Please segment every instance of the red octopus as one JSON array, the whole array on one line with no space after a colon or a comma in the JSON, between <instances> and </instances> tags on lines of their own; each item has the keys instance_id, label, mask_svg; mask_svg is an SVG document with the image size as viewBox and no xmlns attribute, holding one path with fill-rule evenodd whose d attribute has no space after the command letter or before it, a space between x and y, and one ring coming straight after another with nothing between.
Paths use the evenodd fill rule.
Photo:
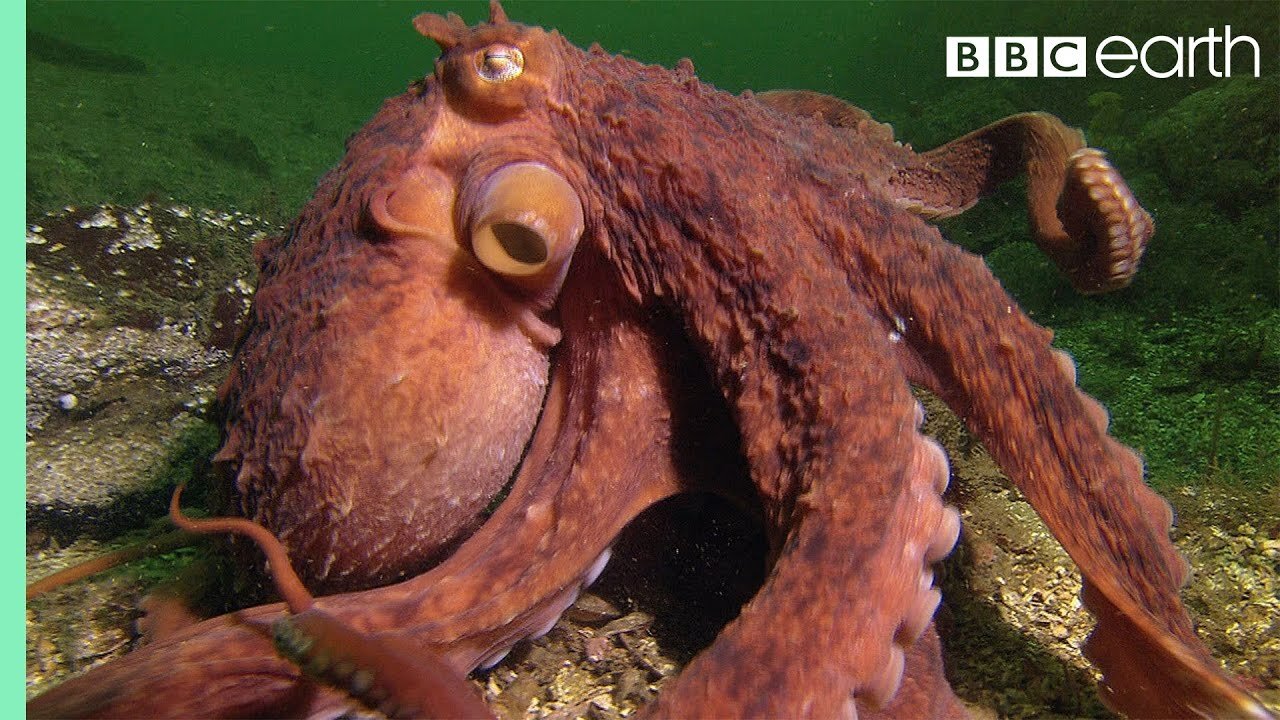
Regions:
<instances>
[{"instance_id":1,"label":"red octopus","mask_svg":"<svg viewBox=\"0 0 1280 720\"><path fill-rule=\"evenodd\" d=\"M457 16L420 15L414 25L443 49L433 74L390 101L357 136L286 235L259 248L261 276L248 328L223 391L227 440L216 460L229 472L241 513L277 535L307 584L333 594L313 600L295 584L288 604L252 608L193 625L34 699L33 716L339 715L355 700L391 715L473 713L459 674L497 661L516 642L546 630L600 571L620 530L641 511L673 494L706 489L758 506L773 552L765 585L647 711L677 717L963 717L944 677L932 617L939 600L931 568L956 542L960 518L940 497L950 474L942 448L923 434L913 383L938 393L982 440L1079 565L1098 625L1086 651L1102 672L1103 700L1131 717L1270 715L1208 655L1177 595L1187 570L1168 538L1169 506L1143 484L1140 458L1108 436L1106 411L1076 388L1074 365L1000 287L981 260L948 243L924 219L961 212L1006 178L1027 172L1033 235L1080 290L1097 293L1127 284L1153 227L1117 172L1075 132L1043 113L1014 116L925 154L895 143L887 128L839 100L801 91L732 96L699 82L686 60L670 70L571 46L559 34L510 22L494 2L489 22L468 28ZM514 487L490 519L482 512L514 473ZM279 547L270 571L285 587L291 571Z\"/></svg>"}]
</instances>

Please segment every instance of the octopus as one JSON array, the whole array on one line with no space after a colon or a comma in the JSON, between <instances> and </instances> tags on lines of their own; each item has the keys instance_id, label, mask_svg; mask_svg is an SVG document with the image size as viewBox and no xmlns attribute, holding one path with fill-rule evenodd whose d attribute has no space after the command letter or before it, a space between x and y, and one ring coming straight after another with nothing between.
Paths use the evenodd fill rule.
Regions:
<instances>
[{"instance_id":1,"label":"octopus","mask_svg":"<svg viewBox=\"0 0 1280 720\"><path fill-rule=\"evenodd\" d=\"M494 1L488 21L469 28L458 16L419 15L414 27L442 48L433 73L390 100L358 134L285 235L257 248L261 281L222 396L226 442L217 455L238 519L193 521L173 515L193 529L251 536L287 602L258 606L164 632L134 652L67 682L29 703L30 717L338 716L360 705L393 716L485 714L463 674L499 662L515 643L542 634L600 573L621 530L647 507L682 492L713 492L749 508L763 526L770 550L764 585L645 711L656 717L966 717L946 680L933 615L940 601L932 566L957 543L960 515L941 498L950 476L945 451L919 430L924 416L911 386L932 390L958 414L1035 507L1083 573L1083 601L1098 623L1084 651L1101 673L1100 695L1128 717L1272 717L1209 653L1178 596L1188 568L1169 540L1170 506L1144 484L1141 458L1109 436L1107 411L1077 388L1074 364L1006 293L981 259L947 242L929 220L959 214L1010 177L1027 174L1031 235L1077 289L1091 294L1128 284L1154 227L1117 170L1077 132L1045 113L1017 114L926 153L895 142L890 129L838 99L796 90L734 96L699 82L688 60L668 69L573 46L557 33L512 22Z\"/></svg>"}]
</instances>

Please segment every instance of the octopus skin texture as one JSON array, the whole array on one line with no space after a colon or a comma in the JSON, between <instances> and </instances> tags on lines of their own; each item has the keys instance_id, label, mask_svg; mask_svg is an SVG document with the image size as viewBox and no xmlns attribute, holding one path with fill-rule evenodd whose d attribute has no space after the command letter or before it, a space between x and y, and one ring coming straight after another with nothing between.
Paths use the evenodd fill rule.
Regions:
<instances>
[{"instance_id":1,"label":"octopus skin texture","mask_svg":"<svg viewBox=\"0 0 1280 720\"><path fill-rule=\"evenodd\" d=\"M1107 412L1076 388L1074 365L1005 293L981 260L948 243L925 220L960 213L1005 179L1026 172L1032 235L1079 290L1106 292L1128 283L1152 231L1152 221L1102 155L1050 115L1016 115L929 152L915 153L856 107L799 90L732 96L699 82L687 60L671 70L572 46L557 33L511 22L495 2L488 22L469 28L456 16L419 15L414 25L443 49L433 73L388 102L356 136L286 235L259 247L260 280L248 326L222 394L227 437L218 457L240 514L277 536L291 559L270 564L277 581L291 564L318 597L250 608L179 629L31 701L30 717L340 716L358 702L394 716L433 712L409 696L425 687L461 689L461 674L497 662L514 643L546 631L607 562L614 538L641 511L674 494L710 490L757 508L772 549L764 586L645 712L660 717L965 717L944 676L933 613L940 599L930 567L956 543L960 518L940 497L950 476L944 451L918 430L924 417L910 385L928 387L954 409L1040 513L1085 577L1084 603L1099 619L1086 651L1103 675L1099 690L1108 705L1131 717L1271 717L1207 652L1178 596L1187 568L1169 540L1170 507L1143 484L1141 459L1107 435ZM488 519L483 511L512 476L510 492Z\"/></svg>"}]
</instances>

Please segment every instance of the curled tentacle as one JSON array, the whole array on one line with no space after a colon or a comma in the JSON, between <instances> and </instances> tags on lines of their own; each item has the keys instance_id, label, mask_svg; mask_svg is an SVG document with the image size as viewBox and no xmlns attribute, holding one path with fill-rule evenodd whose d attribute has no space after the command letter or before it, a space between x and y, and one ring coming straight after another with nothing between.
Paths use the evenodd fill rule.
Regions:
<instances>
[{"instance_id":1,"label":"curled tentacle","mask_svg":"<svg viewBox=\"0 0 1280 720\"><path fill-rule=\"evenodd\" d=\"M356 631L332 615L314 607L314 599L291 566L286 549L274 535L260 525L244 518L230 517L195 519L185 516L179 507L183 484L173 492L168 515L175 525L189 532L203 534L231 533L251 539L268 558L269 572L277 590L293 615L274 620L271 631L276 649L313 678L346 693L389 717L490 718L493 714L461 675L431 652L416 648L399 647L395 638L380 637Z\"/></svg>"},{"instance_id":2,"label":"curled tentacle","mask_svg":"<svg viewBox=\"0 0 1280 720\"><path fill-rule=\"evenodd\" d=\"M1123 177L1106 159L1102 151L1085 147L1083 135L1047 113L1020 113L995 122L930 151L917 154L908 147L896 145L892 172L885 180L886 189L900 206L927 219L951 217L962 213L1005 182L1024 173L1028 178L1027 203L1033 238L1082 294L1095 294L1123 288L1131 282L1154 227L1150 216L1137 202ZM798 115L814 117L886 146L894 141L892 128L873 119L868 113L837 98L814 92L789 90L760 93L754 96L773 108Z\"/></svg>"},{"instance_id":3,"label":"curled tentacle","mask_svg":"<svg viewBox=\"0 0 1280 720\"><path fill-rule=\"evenodd\" d=\"M269 564L269 572L279 594L294 614L302 613L312 608L314 599L300 579L290 563L287 550L273 534L261 525L244 518L228 517L194 519L183 514L180 505L181 495L186 484L179 484L172 493L168 518L181 529L196 534L235 534L252 540L267 557Z\"/></svg>"},{"instance_id":4,"label":"curled tentacle","mask_svg":"<svg viewBox=\"0 0 1280 720\"><path fill-rule=\"evenodd\" d=\"M1067 177L1057 205L1057 212L1066 235L1074 241L1059 243L1055 248L1042 239L1041 244L1067 274L1078 289L1087 294L1101 293L1129 285L1155 228L1151 216L1138 202L1124 180L1100 150L1084 148L1072 154L1067 163Z\"/></svg>"},{"instance_id":5,"label":"curled tentacle","mask_svg":"<svg viewBox=\"0 0 1280 720\"><path fill-rule=\"evenodd\" d=\"M1094 294L1122 288L1130 284L1154 227L1150 217L1134 198L1123 177L1098 150L1085 147L1083 135L1047 113L1022 113L1005 118L919 156L917 162L902 167L896 180L901 200L927 218L948 217L964 210L1005 181L1025 172L1027 179L1027 206L1033 239L1081 293Z\"/></svg>"}]
</instances>

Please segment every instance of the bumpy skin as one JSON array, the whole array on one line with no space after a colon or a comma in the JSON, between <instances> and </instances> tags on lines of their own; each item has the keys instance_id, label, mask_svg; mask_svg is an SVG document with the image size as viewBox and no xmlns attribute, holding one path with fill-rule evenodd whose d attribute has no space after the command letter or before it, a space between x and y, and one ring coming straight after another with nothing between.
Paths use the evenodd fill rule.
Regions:
<instances>
[{"instance_id":1,"label":"bumpy skin","mask_svg":"<svg viewBox=\"0 0 1280 720\"><path fill-rule=\"evenodd\" d=\"M371 659L430 649L461 671L497 660L513 643L546 629L598 571L619 529L656 500L697 487L753 499L773 540L773 569L760 592L648 710L652 715L687 717L957 717L965 714L945 683L931 618L938 599L930 568L955 542L958 516L940 501L949 474L941 448L918 432L922 417L910 381L938 392L981 438L1080 566L1099 625L1090 644L1108 703L1132 717L1268 716L1208 655L1177 596L1186 568L1168 539L1169 506L1144 486L1138 457L1106 435L1106 411L1076 388L1073 365L1006 295L980 260L950 245L919 216L959 211L1015 167L1062 155L1061 224L1074 254L1093 257L1078 229L1145 240L1142 210L1126 209L1124 180L1068 141L1033 151L1010 140L1010 128L1062 128L1042 115L983 131L934 152L933 159L977 157L951 180L877 131L851 129L829 100L733 97L699 83L686 62L671 71L572 47L557 34L509 23L495 4L490 23L468 29L458 18L420 17L416 26L445 49L433 76L393 101L358 136L284 242L267 249L254 322L226 394L232 408L222 461L236 467L245 510L278 531L312 581L350 581L361 558L379 557L372 579L409 570L474 518L482 499L432 529L417 529L452 496L479 497L504 480L511 455L482 461L462 444L458 460L437 466L462 429L510 449L523 447L555 332L538 318L558 292L556 345L544 405L508 498L482 527L442 564L398 585L319 598L314 606L356 634L350 642L396 649ZM209 620L67 683L29 705L31 716L253 714L325 716L340 713L350 698L307 682L273 650L265 628L286 611L276 604ZM489 275L467 250L479 190L500 167L530 160L555 171L581 202L583 232L570 266L515 280ZM391 545L369 545L387 532L414 539L402 559ZM386 517L405 503L417 518Z\"/></svg>"},{"instance_id":2,"label":"bumpy skin","mask_svg":"<svg viewBox=\"0 0 1280 720\"><path fill-rule=\"evenodd\" d=\"M430 223L405 227L396 214L417 220L406 205L424 205L417 186L431 187L421 172L437 172L446 183L457 179L420 164L413 154L421 128L435 123L440 109L406 96L393 99L364 132L352 139L346 160L325 179L284 240L258 248L261 272L249 325L220 398L228 410L225 445L216 458L232 478L241 513L276 531L315 592L330 592L401 579L429 567L478 526L481 512L511 475L536 421L547 377L547 348L526 334L491 277L452 240L452 219L447 209ZM421 482L422 477L448 478L448 482Z\"/></svg>"}]
</instances>

